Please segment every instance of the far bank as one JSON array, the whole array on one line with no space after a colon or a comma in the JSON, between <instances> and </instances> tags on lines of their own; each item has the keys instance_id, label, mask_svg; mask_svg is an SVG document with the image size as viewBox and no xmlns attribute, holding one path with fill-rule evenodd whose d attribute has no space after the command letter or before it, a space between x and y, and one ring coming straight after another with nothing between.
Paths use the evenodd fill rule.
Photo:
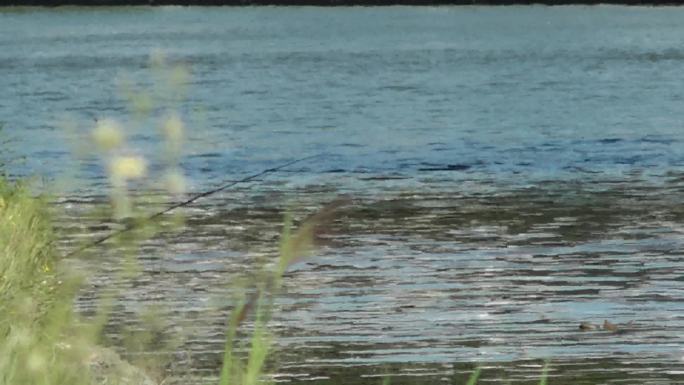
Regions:
<instances>
[{"instance_id":1,"label":"far bank","mask_svg":"<svg viewBox=\"0 0 684 385\"><path fill-rule=\"evenodd\" d=\"M46 7L69 6L203 6L319 6L323 7L334 6L389 6L396 5L419 6L458 5L491 5L496 6L519 5L543 5L547 6L570 5L619 5L642 6L665 6L682 5L682 2L672 1L617 0L594 1L588 0L4 0L0 2L0 6L33 6Z\"/></svg>"}]
</instances>

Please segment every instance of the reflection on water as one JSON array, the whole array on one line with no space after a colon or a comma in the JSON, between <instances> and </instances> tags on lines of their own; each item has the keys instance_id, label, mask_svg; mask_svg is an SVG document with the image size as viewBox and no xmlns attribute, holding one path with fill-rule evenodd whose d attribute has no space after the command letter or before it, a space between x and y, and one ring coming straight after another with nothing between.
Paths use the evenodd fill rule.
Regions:
<instances>
[{"instance_id":1,"label":"reflection on water","mask_svg":"<svg viewBox=\"0 0 684 385\"><path fill-rule=\"evenodd\" d=\"M545 358L554 360L552 375L577 384L632 380L642 383L671 383L684 375L684 258L684 229L680 211L673 205L681 191L679 181L658 185L635 181L553 182L522 188L508 189L486 184L470 184L457 191L446 173L422 191L406 188L416 182L361 178L354 184L345 183L343 188L355 190L354 204L342 210L330 230L319 239L321 247L316 257L296 265L286 274L286 290L278 301L278 315L272 325L278 336L277 380L322 383L379 383L378 376L388 372L401 376L397 383L448 383L473 363L485 364L484 377L504 383L533 383ZM178 367L200 375L214 376L220 363L225 319L229 307L231 280L249 271L256 258L275 255L284 210L292 208L299 219L316 210L342 189L332 178L327 184L283 188L291 174L248 187L242 187L187 210L187 225L181 234L161 235L145 244L141 252L145 273L130 285L110 280L117 262L104 257L107 266L100 277L93 278L90 292L120 288L125 296L113 323L134 323L132 315L151 304L162 304L175 325L185 329L187 339L178 355ZM619 325L617 330L580 330L580 323L587 321L599 325L605 320ZM93 307L93 297L85 294L78 304L86 312ZM83 224L70 228L83 233Z\"/></svg>"}]
</instances>

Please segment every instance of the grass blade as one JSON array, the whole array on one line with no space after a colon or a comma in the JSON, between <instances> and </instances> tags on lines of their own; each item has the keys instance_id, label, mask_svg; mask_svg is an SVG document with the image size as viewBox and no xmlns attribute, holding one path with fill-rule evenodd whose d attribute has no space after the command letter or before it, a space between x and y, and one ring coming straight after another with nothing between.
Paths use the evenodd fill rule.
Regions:
<instances>
[{"instance_id":1,"label":"grass blade","mask_svg":"<svg viewBox=\"0 0 684 385\"><path fill-rule=\"evenodd\" d=\"M467 385L475 385L477 382L479 378L481 370L482 369L478 366L473 372L470 376L466 384Z\"/></svg>"},{"instance_id":2,"label":"grass blade","mask_svg":"<svg viewBox=\"0 0 684 385\"><path fill-rule=\"evenodd\" d=\"M547 385L547 381L549 368L549 360L545 360L544 365L542 369L542 372L540 380L539 385Z\"/></svg>"}]
</instances>

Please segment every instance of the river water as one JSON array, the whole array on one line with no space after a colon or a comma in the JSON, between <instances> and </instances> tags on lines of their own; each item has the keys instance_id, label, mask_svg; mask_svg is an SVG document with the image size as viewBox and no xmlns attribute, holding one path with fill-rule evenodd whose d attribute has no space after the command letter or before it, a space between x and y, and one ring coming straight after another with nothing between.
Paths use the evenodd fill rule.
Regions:
<instances>
[{"instance_id":1,"label":"river water","mask_svg":"<svg viewBox=\"0 0 684 385\"><path fill-rule=\"evenodd\" d=\"M52 10L0 9L0 119L7 144L2 159L22 157L8 165L10 175L36 175L59 184L65 250L75 241L107 233L115 224L92 225L81 215L107 194L107 179L97 158L74 147L73 137L85 137L97 118L116 118L128 127L131 147L152 159L161 151L154 119L136 118L121 90L129 83L161 100L150 108L154 117L173 107L187 123L187 139L180 162L191 191L200 191L306 155L318 156L201 200L183 211L187 223L181 232L162 233L145 243L141 254L142 274L132 281L120 279L118 257L105 249L96 251L101 269L78 304L85 313L92 311L97 293L113 289L124 297L112 319L114 341L118 324L136 325L136 314L155 304L170 323L165 332L184 336L174 355L173 375L214 376L220 363L225 321L234 280L250 271L256 259L275 255L285 211L300 220L343 193L352 199L325 232L315 257L291 267L274 321L278 350L274 371L276 380L315 384L375 384L388 372L401 384L461 383L476 364L483 365L483 383L537 383L543 359L550 359L552 384L634 383L639 385L684 383L684 76L684 8L530 7L251 8L63 8ZM160 74L150 70L150 56L162 57L179 68L177 88L152 87ZM619 332L578 329L582 321L602 324L604 320L619 324ZM162 166L152 161L153 178Z\"/></svg>"}]
</instances>

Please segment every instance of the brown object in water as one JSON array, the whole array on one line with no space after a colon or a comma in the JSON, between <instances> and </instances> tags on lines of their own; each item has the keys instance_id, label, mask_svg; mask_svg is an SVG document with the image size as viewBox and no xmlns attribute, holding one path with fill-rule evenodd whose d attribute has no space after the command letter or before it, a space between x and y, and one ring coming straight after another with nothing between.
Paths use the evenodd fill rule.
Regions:
<instances>
[{"instance_id":1,"label":"brown object in water","mask_svg":"<svg viewBox=\"0 0 684 385\"><path fill-rule=\"evenodd\" d=\"M604 330L612 331L614 332L618 331L618 325L615 324L608 321L609 320L604 320L603 327Z\"/></svg>"},{"instance_id":2,"label":"brown object in water","mask_svg":"<svg viewBox=\"0 0 684 385\"><path fill-rule=\"evenodd\" d=\"M594 330L598 328L597 325L591 324L593 323L588 322L584 321L586 322L581 322L579 326L579 329L583 331Z\"/></svg>"}]
</instances>

